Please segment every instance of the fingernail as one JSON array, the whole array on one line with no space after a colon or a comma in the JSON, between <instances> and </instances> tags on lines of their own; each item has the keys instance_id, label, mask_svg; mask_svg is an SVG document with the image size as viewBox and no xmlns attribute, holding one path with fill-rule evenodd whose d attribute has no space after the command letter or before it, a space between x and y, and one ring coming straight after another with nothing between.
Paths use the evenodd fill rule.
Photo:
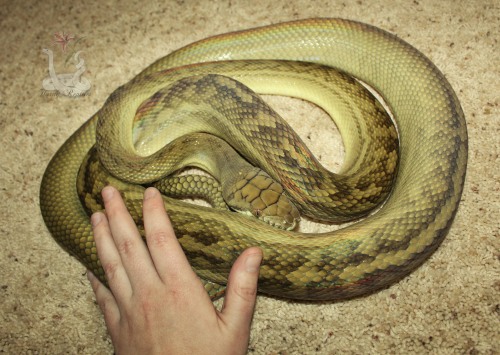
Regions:
<instances>
[{"instance_id":1,"label":"fingernail","mask_svg":"<svg viewBox=\"0 0 500 355\"><path fill-rule=\"evenodd\" d=\"M107 201L108 201L113 197L114 193L114 189L110 186L106 186L106 187L102 189L101 193L104 200Z\"/></svg>"},{"instance_id":2,"label":"fingernail","mask_svg":"<svg viewBox=\"0 0 500 355\"><path fill-rule=\"evenodd\" d=\"M157 195L157 190L154 188L147 188L144 194L144 200L146 200L152 198Z\"/></svg>"},{"instance_id":3,"label":"fingernail","mask_svg":"<svg viewBox=\"0 0 500 355\"><path fill-rule=\"evenodd\" d=\"M90 282L91 281L95 279L95 275L89 270L87 270L87 278Z\"/></svg>"},{"instance_id":4,"label":"fingernail","mask_svg":"<svg viewBox=\"0 0 500 355\"><path fill-rule=\"evenodd\" d=\"M98 225L102 220L102 216L101 213L93 213L91 217L91 221L92 227L94 227Z\"/></svg>"},{"instance_id":5,"label":"fingernail","mask_svg":"<svg viewBox=\"0 0 500 355\"><path fill-rule=\"evenodd\" d=\"M260 253L255 253L257 254L252 254L248 256L245 263L246 269L247 272L252 273L258 272L262 259L262 254Z\"/></svg>"}]
</instances>

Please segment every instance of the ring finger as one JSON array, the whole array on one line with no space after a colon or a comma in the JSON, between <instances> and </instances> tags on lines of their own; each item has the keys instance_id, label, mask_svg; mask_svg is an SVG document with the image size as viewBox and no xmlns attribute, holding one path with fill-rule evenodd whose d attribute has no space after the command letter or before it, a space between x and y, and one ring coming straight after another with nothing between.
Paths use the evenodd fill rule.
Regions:
<instances>
[{"instance_id":1,"label":"ring finger","mask_svg":"<svg viewBox=\"0 0 500 355\"><path fill-rule=\"evenodd\" d=\"M98 256L106 276L109 286L117 301L122 298L116 295L126 296L125 297L132 295L132 290L130 282L122 263L118 250L113 239L107 218L102 212L97 212L92 215L91 220Z\"/></svg>"}]
</instances>

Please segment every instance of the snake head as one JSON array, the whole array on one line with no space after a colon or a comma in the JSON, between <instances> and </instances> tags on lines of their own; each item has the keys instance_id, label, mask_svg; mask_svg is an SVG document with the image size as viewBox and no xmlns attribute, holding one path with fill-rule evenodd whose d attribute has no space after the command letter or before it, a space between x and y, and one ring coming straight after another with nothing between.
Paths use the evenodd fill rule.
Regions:
<instances>
[{"instance_id":1,"label":"snake head","mask_svg":"<svg viewBox=\"0 0 500 355\"><path fill-rule=\"evenodd\" d=\"M290 230L294 229L300 219L300 214L295 206L285 194L282 186L261 169L255 168L245 174L241 174L242 178L234 184L231 192L225 199L227 204L234 210L240 213L253 216L279 229Z\"/></svg>"}]
</instances>

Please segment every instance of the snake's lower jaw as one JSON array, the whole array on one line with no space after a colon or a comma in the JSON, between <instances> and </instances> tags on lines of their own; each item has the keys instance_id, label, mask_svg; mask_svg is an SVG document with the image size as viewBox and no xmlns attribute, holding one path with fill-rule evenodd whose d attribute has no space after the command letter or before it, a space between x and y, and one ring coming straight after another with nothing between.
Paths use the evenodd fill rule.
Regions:
<instances>
[{"instance_id":1,"label":"snake's lower jaw","mask_svg":"<svg viewBox=\"0 0 500 355\"><path fill-rule=\"evenodd\" d=\"M300 220L300 218L295 218L290 216L289 218L284 218L280 216L267 216L259 218L268 224L276 228L286 230L294 230Z\"/></svg>"},{"instance_id":2,"label":"snake's lower jaw","mask_svg":"<svg viewBox=\"0 0 500 355\"><path fill-rule=\"evenodd\" d=\"M263 215L259 210L255 211L234 209L233 210L239 213L247 216L251 218L256 218L278 229L287 230L294 230L300 220L300 218L297 211L297 215L287 214L286 216L272 215Z\"/></svg>"}]
</instances>

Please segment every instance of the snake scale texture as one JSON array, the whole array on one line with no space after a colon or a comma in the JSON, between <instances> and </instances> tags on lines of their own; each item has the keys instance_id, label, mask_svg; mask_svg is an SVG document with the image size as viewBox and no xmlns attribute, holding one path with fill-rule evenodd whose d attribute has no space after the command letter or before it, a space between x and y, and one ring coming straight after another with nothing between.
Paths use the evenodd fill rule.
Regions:
<instances>
[{"instance_id":1,"label":"snake scale texture","mask_svg":"<svg viewBox=\"0 0 500 355\"><path fill-rule=\"evenodd\" d=\"M46 224L57 242L104 281L104 276L96 251L87 210L82 205L76 188L80 166L95 143L99 117L117 109L117 97L123 93L133 97L136 89L149 79L177 72L173 68L185 66L194 71L197 63L216 62L230 69L221 69L221 73L230 76L232 66L240 60L277 60L310 62L335 68L356 78L381 94L393 115L400 141L397 177L387 200L379 210L359 222L334 232L318 234L306 234L278 229L237 213L201 207L166 198L166 206L179 240L196 272L210 284L224 284L233 261L246 247L259 246L265 251L258 285L261 292L287 298L317 300L331 300L355 297L381 289L399 280L417 267L437 248L449 229L459 204L464 183L467 160L467 133L465 119L456 95L440 71L421 53L393 35L368 25L339 19L311 19L274 25L216 36L194 43L158 60L110 97L104 107L67 140L51 160L42 180L40 196L41 211ZM126 206L140 214L141 192L130 192L131 202ZM132 104L127 103L127 110L135 110Z\"/></svg>"}]
</instances>

